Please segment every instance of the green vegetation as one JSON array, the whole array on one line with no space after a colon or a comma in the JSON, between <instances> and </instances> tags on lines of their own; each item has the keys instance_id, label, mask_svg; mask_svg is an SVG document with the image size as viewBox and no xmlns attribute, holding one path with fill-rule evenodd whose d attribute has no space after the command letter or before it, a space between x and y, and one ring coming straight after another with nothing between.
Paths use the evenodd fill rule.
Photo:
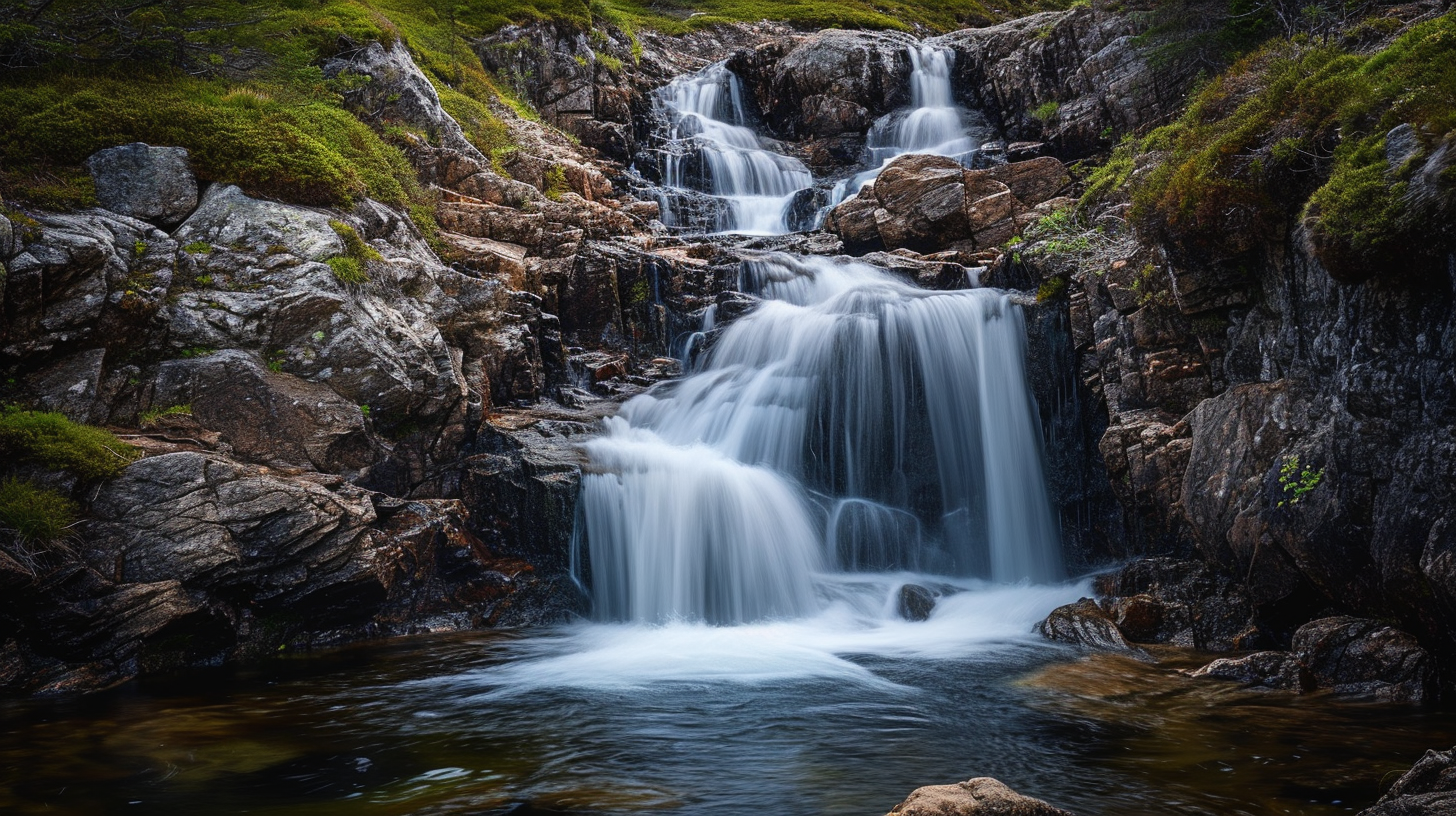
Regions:
<instances>
[{"instance_id":1,"label":"green vegetation","mask_svg":"<svg viewBox=\"0 0 1456 816\"><path fill-rule=\"evenodd\" d=\"M368 263L383 260L381 254L366 243L351 226L337 220L330 220L330 226L340 237L344 245L345 251L343 255L333 257L326 260L337 279L346 284L366 284L370 279L367 269Z\"/></svg>"},{"instance_id":2,"label":"green vegetation","mask_svg":"<svg viewBox=\"0 0 1456 816\"><path fill-rule=\"evenodd\" d=\"M1315 471L1301 466L1300 459L1297 455L1286 457L1280 468L1279 484L1283 498L1279 500L1276 506L1280 508L1297 504L1321 483L1324 473L1324 468Z\"/></svg>"},{"instance_id":3,"label":"green vegetation","mask_svg":"<svg viewBox=\"0 0 1456 816\"><path fill-rule=\"evenodd\" d=\"M1036 295L1037 303L1044 303L1060 296L1066 292L1068 285L1067 277L1059 275L1048 279L1039 286Z\"/></svg>"},{"instance_id":4,"label":"green vegetation","mask_svg":"<svg viewBox=\"0 0 1456 816\"><path fill-rule=\"evenodd\" d=\"M194 241L184 246L183 251L192 254L210 254L213 248L210 243L203 241Z\"/></svg>"},{"instance_id":5,"label":"green vegetation","mask_svg":"<svg viewBox=\"0 0 1456 816\"><path fill-rule=\"evenodd\" d=\"M1413 240L1409 236L1428 231L1439 237L1441 220L1450 208L1456 173L1446 169L1418 208L1407 195L1414 171L1456 128L1456 16L1448 14L1415 27L1372 56L1352 52L1336 42L1302 35L1269 43L1202 88L1182 118L1139 139L1125 140L1105 165L1089 176L1084 206L1124 192L1132 197L1132 221L1187 254L1207 259L1230 258L1259 246L1295 218L1304 217L1322 262L1341 279L1360 279L1378 260L1409 259L1414 252L1441 252L1440 240ZM1412 124L1418 144L1418 158L1400 167L1387 167L1384 135L1399 124ZM1153 154L1148 173L1134 179L1133 168L1142 154Z\"/></svg>"},{"instance_id":6,"label":"green vegetation","mask_svg":"<svg viewBox=\"0 0 1456 816\"><path fill-rule=\"evenodd\" d=\"M0 411L0 454L9 460L31 462L53 470L67 470L82 478L103 478L115 475L140 456L140 452L103 429L75 423L59 413L24 410L14 405Z\"/></svg>"},{"instance_id":7,"label":"green vegetation","mask_svg":"<svg viewBox=\"0 0 1456 816\"><path fill-rule=\"evenodd\" d=\"M55 491L37 486L28 481L13 477L0 478L0 528L10 532L25 551L19 554L29 569L35 570L35 557L31 548L52 544L64 538L68 530L77 521L78 509L75 503Z\"/></svg>"},{"instance_id":8,"label":"green vegetation","mask_svg":"<svg viewBox=\"0 0 1456 816\"><path fill-rule=\"evenodd\" d=\"M191 404L182 404L159 408L153 408L143 412L139 416L139 425L144 428L156 426L162 418L177 416L192 416Z\"/></svg>"},{"instance_id":9,"label":"green vegetation","mask_svg":"<svg viewBox=\"0 0 1456 816\"><path fill-rule=\"evenodd\" d=\"M1044 123L1051 121L1056 115L1059 110L1060 106L1059 102L1052 100L1043 103L1036 108L1030 111L1030 116L1035 119Z\"/></svg>"},{"instance_id":10,"label":"green vegetation","mask_svg":"<svg viewBox=\"0 0 1456 816\"><path fill-rule=\"evenodd\" d=\"M562 195L571 191L566 179L564 168L559 165L553 165L545 174L544 194L551 200L555 201L560 199Z\"/></svg>"}]
</instances>

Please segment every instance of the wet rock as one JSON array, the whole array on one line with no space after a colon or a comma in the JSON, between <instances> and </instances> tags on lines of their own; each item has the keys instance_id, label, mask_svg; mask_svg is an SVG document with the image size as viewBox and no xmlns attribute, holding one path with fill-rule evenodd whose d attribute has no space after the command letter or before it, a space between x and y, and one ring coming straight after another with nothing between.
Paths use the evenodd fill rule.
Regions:
<instances>
[{"instance_id":1,"label":"wet rock","mask_svg":"<svg viewBox=\"0 0 1456 816\"><path fill-rule=\"evenodd\" d=\"M1316 689L1316 679L1300 662L1298 657L1287 652L1263 651L1236 658L1220 658L1190 673L1190 676L1234 681L1249 686L1257 686L1305 693Z\"/></svg>"},{"instance_id":2,"label":"wet rock","mask_svg":"<svg viewBox=\"0 0 1456 816\"><path fill-rule=\"evenodd\" d=\"M1143 651L1130 643L1118 628L1115 622L1093 599L1084 598L1074 603L1062 606L1052 611L1048 617L1037 625L1037 630L1048 640L1103 650L1119 651L1142 656Z\"/></svg>"},{"instance_id":3,"label":"wet rock","mask_svg":"<svg viewBox=\"0 0 1456 816\"><path fill-rule=\"evenodd\" d=\"M728 65L745 79L765 116L765 123L779 136L797 139L830 137L851 131L863 131L878 117L909 103L909 77L911 68L907 48L911 38L899 33L831 29L813 33L772 64L772 72L757 70L747 55L736 55Z\"/></svg>"},{"instance_id":4,"label":"wet rock","mask_svg":"<svg viewBox=\"0 0 1456 816\"><path fill-rule=\"evenodd\" d=\"M1361 812L1358 816L1450 816L1456 813L1456 749L1445 751L1429 750L1413 767L1399 778L1374 806Z\"/></svg>"},{"instance_id":5,"label":"wet rock","mask_svg":"<svg viewBox=\"0 0 1456 816\"><path fill-rule=\"evenodd\" d=\"M922 586L914 584L907 584L902 586L898 594L897 610L902 618L911 621L923 621L929 618L934 608L936 601L935 595L928 589Z\"/></svg>"},{"instance_id":6,"label":"wet rock","mask_svg":"<svg viewBox=\"0 0 1456 816\"><path fill-rule=\"evenodd\" d=\"M1069 812L1056 807L1044 801L1019 794L997 780L986 776L951 785L928 786L916 789L902 802L890 810L888 816L1070 816Z\"/></svg>"},{"instance_id":7,"label":"wet rock","mask_svg":"<svg viewBox=\"0 0 1456 816\"><path fill-rule=\"evenodd\" d=\"M1099 581L1098 591L1115 622L1126 627L1124 633L1137 642L1164 643L1210 651L1225 651L1250 648L1258 643L1259 632L1253 624L1254 608L1245 590L1232 580L1200 562L1163 558L1138 560Z\"/></svg>"},{"instance_id":8,"label":"wet rock","mask_svg":"<svg viewBox=\"0 0 1456 816\"><path fill-rule=\"evenodd\" d=\"M1429 699L1435 690L1435 670L1433 658L1409 634L1375 621L1345 616L1316 620L1302 626L1294 635L1291 648L1322 688L1329 688L1338 694L1368 696L1384 701L1420 703Z\"/></svg>"},{"instance_id":9,"label":"wet rock","mask_svg":"<svg viewBox=\"0 0 1456 816\"><path fill-rule=\"evenodd\" d=\"M198 186L190 168L187 149L177 147L155 147L140 142L100 150L86 160L86 166L95 183L97 199L101 206L113 212L142 220L170 226L181 222L198 204Z\"/></svg>"}]
</instances>

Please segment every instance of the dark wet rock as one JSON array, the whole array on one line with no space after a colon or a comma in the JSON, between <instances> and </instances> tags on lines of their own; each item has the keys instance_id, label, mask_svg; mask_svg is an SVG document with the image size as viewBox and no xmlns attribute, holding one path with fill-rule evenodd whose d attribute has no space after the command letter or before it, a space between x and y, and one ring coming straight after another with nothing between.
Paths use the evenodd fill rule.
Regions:
<instances>
[{"instance_id":1,"label":"dark wet rock","mask_svg":"<svg viewBox=\"0 0 1456 816\"><path fill-rule=\"evenodd\" d=\"M1128 637L1138 642L1163 643L1209 651L1224 651L1257 647L1261 633L1254 624L1254 608L1246 592L1238 583L1200 562L1163 558L1133 561L1113 574L1099 579L1098 592L1111 615Z\"/></svg>"},{"instance_id":2,"label":"dark wet rock","mask_svg":"<svg viewBox=\"0 0 1456 816\"><path fill-rule=\"evenodd\" d=\"M1068 812L1043 801L1019 794L997 780L986 776L951 785L928 786L916 789L904 801L892 808L887 816L1073 816Z\"/></svg>"},{"instance_id":3,"label":"dark wet rock","mask_svg":"<svg viewBox=\"0 0 1456 816\"><path fill-rule=\"evenodd\" d=\"M1321 687L1329 688L1336 693L1374 697L1379 700L1399 702L1423 702L1431 697L1435 688L1435 666L1431 656L1411 635L1377 621L1341 616L1313 621L1301 627L1294 635L1291 648Z\"/></svg>"},{"instance_id":4,"label":"dark wet rock","mask_svg":"<svg viewBox=\"0 0 1456 816\"><path fill-rule=\"evenodd\" d=\"M181 222L198 204L198 184L191 171L187 150L179 147L154 147L140 142L100 150L87 159L86 166L95 183L97 201L106 209L119 214L168 226Z\"/></svg>"},{"instance_id":5,"label":"dark wet rock","mask_svg":"<svg viewBox=\"0 0 1456 816\"><path fill-rule=\"evenodd\" d=\"M1143 651L1130 643L1119 629L1116 623L1093 599L1083 598L1077 602L1059 607L1037 626L1038 631L1049 640L1103 650L1119 651L1142 656Z\"/></svg>"},{"instance_id":6,"label":"dark wet rock","mask_svg":"<svg viewBox=\"0 0 1456 816\"><path fill-rule=\"evenodd\" d=\"M1399 778L1374 806L1361 812L1359 816L1451 816L1456 813L1456 749L1445 751L1429 750L1413 767Z\"/></svg>"},{"instance_id":7,"label":"dark wet rock","mask_svg":"<svg viewBox=\"0 0 1456 816\"><path fill-rule=\"evenodd\" d=\"M1320 688L1342 695L1369 697L1380 701L1418 703L1430 700L1435 690L1434 659L1410 635L1375 621L1343 616L1321 619L1305 624L1295 633L1290 652L1261 651L1238 659L1219 659L1192 673L1192 676L1233 680L1252 685L1305 692Z\"/></svg>"},{"instance_id":8,"label":"dark wet rock","mask_svg":"<svg viewBox=\"0 0 1456 816\"><path fill-rule=\"evenodd\" d=\"M1239 658L1220 658L1192 672L1190 676L1234 681L1251 687L1261 687L1305 693L1316 689L1316 678L1301 663L1298 657L1287 652L1265 651L1253 653Z\"/></svg>"},{"instance_id":9,"label":"dark wet rock","mask_svg":"<svg viewBox=\"0 0 1456 816\"><path fill-rule=\"evenodd\" d=\"M923 621L929 618L934 608L936 601L936 596L928 589L922 586L914 584L904 584L898 594L897 609L901 617L910 621Z\"/></svg>"}]
</instances>

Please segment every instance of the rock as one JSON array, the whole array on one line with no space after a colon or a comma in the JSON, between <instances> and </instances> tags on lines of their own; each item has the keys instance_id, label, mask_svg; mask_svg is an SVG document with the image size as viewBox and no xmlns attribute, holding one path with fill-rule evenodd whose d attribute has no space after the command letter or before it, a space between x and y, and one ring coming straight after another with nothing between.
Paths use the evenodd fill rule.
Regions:
<instances>
[{"instance_id":1,"label":"rock","mask_svg":"<svg viewBox=\"0 0 1456 816\"><path fill-rule=\"evenodd\" d=\"M1250 654L1240 658L1220 658L1190 673L1191 677L1204 677L1235 681L1248 686L1257 686L1305 693L1316 689L1316 679L1300 662L1298 657L1286 652L1264 651Z\"/></svg>"},{"instance_id":2,"label":"rock","mask_svg":"<svg viewBox=\"0 0 1456 816\"><path fill-rule=\"evenodd\" d=\"M1057 608L1036 627L1042 636L1049 640L1103 650L1119 651L1138 656L1146 654L1142 650L1128 642L1111 617L1097 605L1093 599L1083 598L1077 602Z\"/></svg>"},{"instance_id":3,"label":"rock","mask_svg":"<svg viewBox=\"0 0 1456 816\"><path fill-rule=\"evenodd\" d=\"M1134 561L1112 575L1100 580L1098 590L1108 611L1127 637L1144 643L1163 643L1209 651L1226 651L1249 648L1257 643L1258 631L1253 624L1254 608L1244 588L1198 561L1157 558Z\"/></svg>"},{"instance_id":4,"label":"rock","mask_svg":"<svg viewBox=\"0 0 1456 816\"><path fill-rule=\"evenodd\" d=\"M881 173L872 185L873 194L880 204L875 217L878 232L886 247L904 247L912 249L939 249L949 242L965 237L970 231L966 210L967 193L963 167L952 159L928 155L912 154L895 159Z\"/></svg>"},{"instance_id":5,"label":"rock","mask_svg":"<svg viewBox=\"0 0 1456 816\"><path fill-rule=\"evenodd\" d=\"M1345 616L1320 619L1306 624L1294 634L1291 649L1321 688L1329 688L1338 694L1369 696L1382 701L1421 703L1431 698L1435 690L1435 664L1429 653L1409 634L1375 621Z\"/></svg>"},{"instance_id":6,"label":"rock","mask_svg":"<svg viewBox=\"0 0 1456 816\"><path fill-rule=\"evenodd\" d=\"M101 206L116 213L168 226L175 225L187 217L198 206L198 186L190 168L188 150L178 147L155 147L140 142L99 150L86 160L86 166L95 183L97 199Z\"/></svg>"},{"instance_id":7,"label":"rock","mask_svg":"<svg viewBox=\"0 0 1456 816\"><path fill-rule=\"evenodd\" d=\"M426 132L434 143L483 163L487 160L464 134L460 125L444 110L434 86L414 62L403 39L397 38L389 45L372 41L362 48L349 50L347 58L332 58L323 65L324 76L332 79L347 74L369 77L370 82L345 94L345 101L352 108L366 112L368 116L403 123Z\"/></svg>"},{"instance_id":8,"label":"rock","mask_svg":"<svg viewBox=\"0 0 1456 816\"><path fill-rule=\"evenodd\" d=\"M320 211L251 198L234 185L216 184L208 188L196 210L174 233L174 238L184 244L203 242L217 246L256 246L264 250L272 246L283 246L293 256L319 262L343 253L344 247L341 239L330 226L331 217Z\"/></svg>"},{"instance_id":9,"label":"rock","mask_svg":"<svg viewBox=\"0 0 1456 816\"><path fill-rule=\"evenodd\" d=\"M921 787L912 792L904 801L892 808L887 816L1000 816L1072 816L1069 812L1051 805L1046 802L1019 794L997 780L989 777L978 777L958 784Z\"/></svg>"},{"instance_id":10,"label":"rock","mask_svg":"<svg viewBox=\"0 0 1456 816\"><path fill-rule=\"evenodd\" d=\"M1054 198L1071 184L1072 180L1067 168L1057 159L1050 156L1017 161L991 168L982 172L1005 185L1014 197L1027 206L1034 206Z\"/></svg>"},{"instance_id":11,"label":"rock","mask_svg":"<svg viewBox=\"0 0 1456 816\"><path fill-rule=\"evenodd\" d=\"M838 235L846 247L853 249L883 246L876 221L875 214L879 207L872 191L862 189L861 193L846 200L835 207L826 217L825 228Z\"/></svg>"},{"instance_id":12,"label":"rock","mask_svg":"<svg viewBox=\"0 0 1456 816\"><path fill-rule=\"evenodd\" d=\"M1445 751L1429 750L1413 767L1399 778L1374 806L1361 812L1358 816L1451 816L1456 813L1456 749Z\"/></svg>"},{"instance_id":13,"label":"rock","mask_svg":"<svg viewBox=\"0 0 1456 816\"><path fill-rule=\"evenodd\" d=\"M924 621L930 617L936 602L935 595L925 587L914 584L904 584L898 594L897 608L900 616L909 621Z\"/></svg>"},{"instance_id":14,"label":"rock","mask_svg":"<svg viewBox=\"0 0 1456 816\"><path fill-rule=\"evenodd\" d=\"M1112 616L1120 631L1131 640L1137 642L1150 642L1155 640L1163 626L1166 608L1164 604L1146 593L1133 596L1115 598L1106 603L1107 610Z\"/></svg>"},{"instance_id":15,"label":"rock","mask_svg":"<svg viewBox=\"0 0 1456 816\"><path fill-rule=\"evenodd\" d=\"M900 33L830 29L811 34L772 64L771 73L751 64L747 54L736 54L729 64L747 82L770 129L781 137L798 139L831 137L849 131L864 131L874 119L908 103L910 64L907 47L912 39Z\"/></svg>"}]
</instances>

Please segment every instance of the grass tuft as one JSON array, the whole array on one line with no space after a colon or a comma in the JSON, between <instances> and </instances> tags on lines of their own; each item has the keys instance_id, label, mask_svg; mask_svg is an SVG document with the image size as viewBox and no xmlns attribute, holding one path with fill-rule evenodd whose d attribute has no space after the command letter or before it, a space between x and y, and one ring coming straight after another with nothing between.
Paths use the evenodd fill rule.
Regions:
<instances>
[{"instance_id":1,"label":"grass tuft","mask_svg":"<svg viewBox=\"0 0 1456 816\"><path fill-rule=\"evenodd\" d=\"M53 470L67 470L82 478L102 478L114 476L140 456L140 452L104 429L73 422L60 413L23 410L15 405L0 410L0 453L11 459L32 462Z\"/></svg>"}]
</instances>

